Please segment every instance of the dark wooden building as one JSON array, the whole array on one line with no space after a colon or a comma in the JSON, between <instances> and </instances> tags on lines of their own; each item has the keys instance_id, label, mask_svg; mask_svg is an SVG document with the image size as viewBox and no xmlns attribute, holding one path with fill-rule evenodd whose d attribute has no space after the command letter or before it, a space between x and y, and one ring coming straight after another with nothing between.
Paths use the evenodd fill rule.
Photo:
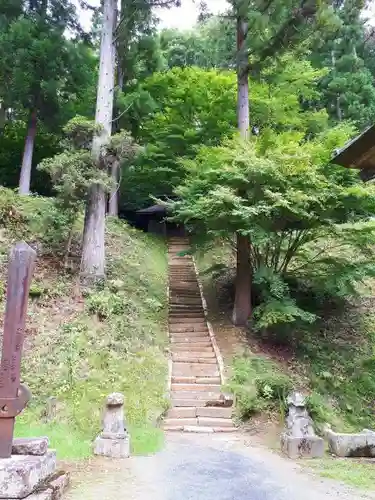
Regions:
<instances>
[{"instance_id":1,"label":"dark wooden building","mask_svg":"<svg viewBox=\"0 0 375 500\"><path fill-rule=\"evenodd\" d=\"M335 152L331 162L348 168L355 168L360 170L361 178L365 181L370 181L375 179L375 125L372 125L361 134L347 143L343 148Z\"/></svg>"},{"instance_id":2,"label":"dark wooden building","mask_svg":"<svg viewBox=\"0 0 375 500\"><path fill-rule=\"evenodd\" d=\"M167 211L165 205L157 204L140 210L136 212L137 216L144 220L143 221L142 226L147 228L147 232L158 235L167 236L183 236L185 233L184 226L171 222L167 220Z\"/></svg>"}]
</instances>

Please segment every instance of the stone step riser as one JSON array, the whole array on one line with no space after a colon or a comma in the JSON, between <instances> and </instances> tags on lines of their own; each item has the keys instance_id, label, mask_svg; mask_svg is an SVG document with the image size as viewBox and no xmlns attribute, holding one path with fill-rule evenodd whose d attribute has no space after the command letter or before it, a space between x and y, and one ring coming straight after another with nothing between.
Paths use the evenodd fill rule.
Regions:
<instances>
[{"instance_id":1,"label":"stone step riser","mask_svg":"<svg viewBox=\"0 0 375 500\"><path fill-rule=\"evenodd\" d=\"M194 323L199 323L193 326L200 326L199 324L203 324L207 326L206 318L204 315L203 311L199 312L183 314L179 312L169 314L169 323L180 323L181 328L190 326Z\"/></svg>"},{"instance_id":2,"label":"stone step riser","mask_svg":"<svg viewBox=\"0 0 375 500\"><path fill-rule=\"evenodd\" d=\"M171 336L175 338L180 338L178 337L185 338L204 337L209 337L209 333L207 329L207 331L201 331L181 332L176 332L169 330Z\"/></svg>"},{"instance_id":3,"label":"stone step riser","mask_svg":"<svg viewBox=\"0 0 375 500\"><path fill-rule=\"evenodd\" d=\"M215 356L208 358L204 357L190 356L183 356L176 354L172 354L172 361L177 362L186 363L213 364L213 365L217 364L217 362Z\"/></svg>"},{"instance_id":4,"label":"stone step riser","mask_svg":"<svg viewBox=\"0 0 375 500\"><path fill-rule=\"evenodd\" d=\"M175 333L190 333L196 331L208 331L208 329L207 327L202 329L202 330L194 325L190 326L180 327L170 327L170 329L169 330L174 332Z\"/></svg>"},{"instance_id":5,"label":"stone step riser","mask_svg":"<svg viewBox=\"0 0 375 500\"><path fill-rule=\"evenodd\" d=\"M225 419L232 419L232 408L220 408L198 407L176 407L169 410L167 414L167 419L173 418L174 419L195 418L200 417L218 419L216 418Z\"/></svg>"},{"instance_id":6,"label":"stone step riser","mask_svg":"<svg viewBox=\"0 0 375 500\"><path fill-rule=\"evenodd\" d=\"M220 394L216 392L192 391L172 391L171 394L172 400L175 399L181 400L185 399L190 400L196 400L195 406L205 406L205 403L218 400ZM199 404L200 400L204 402L204 404Z\"/></svg>"},{"instance_id":7,"label":"stone step riser","mask_svg":"<svg viewBox=\"0 0 375 500\"><path fill-rule=\"evenodd\" d=\"M171 388L172 391L179 391L190 392L188 391L197 392L206 392L220 394L221 392L221 385L217 384L186 384L181 383L177 384L176 383L172 383Z\"/></svg>"},{"instance_id":8,"label":"stone step riser","mask_svg":"<svg viewBox=\"0 0 375 500\"><path fill-rule=\"evenodd\" d=\"M176 337L178 338L170 337L171 343L181 345L179 344L187 345L185 344L200 345L198 344L205 345L210 344L210 339L200 338L186 338Z\"/></svg>"},{"instance_id":9,"label":"stone step riser","mask_svg":"<svg viewBox=\"0 0 375 500\"><path fill-rule=\"evenodd\" d=\"M187 327L191 325L195 328L201 328L205 329L207 326L206 322L200 318L188 318L174 317L176 318L171 318L169 321L169 326L178 327Z\"/></svg>"},{"instance_id":10,"label":"stone step riser","mask_svg":"<svg viewBox=\"0 0 375 500\"><path fill-rule=\"evenodd\" d=\"M176 361L178 361L177 357L178 358L181 358L181 361L186 359L187 358L191 357L195 358L199 358L201 361L215 359L215 363L216 362L216 358L215 354L213 350L208 350L210 351L202 352L196 352L194 353L187 351L172 352L173 358L174 360L176 357Z\"/></svg>"},{"instance_id":11,"label":"stone step riser","mask_svg":"<svg viewBox=\"0 0 375 500\"><path fill-rule=\"evenodd\" d=\"M168 426L200 426L209 428L210 427L232 428L233 424L230 419L212 418L199 417L195 418L167 418L164 423Z\"/></svg>"},{"instance_id":12,"label":"stone step riser","mask_svg":"<svg viewBox=\"0 0 375 500\"><path fill-rule=\"evenodd\" d=\"M213 349L212 347L208 345L207 347L198 346L198 347L191 346L187 344L182 346L176 345L172 346L172 352L175 353L183 352L198 353L214 353Z\"/></svg>"},{"instance_id":13,"label":"stone step riser","mask_svg":"<svg viewBox=\"0 0 375 500\"><path fill-rule=\"evenodd\" d=\"M220 376L219 371L216 365L206 364L177 363L176 362L172 364L172 376L195 376L208 377L212 376L216 377Z\"/></svg>"},{"instance_id":14,"label":"stone step riser","mask_svg":"<svg viewBox=\"0 0 375 500\"><path fill-rule=\"evenodd\" d=\"M171 380L172 384L190 384L199 385L203 384L210 385L220 385L221 381L220 377L185 377L181 376L179 377L173 376Z\"/></svg>"}]
</instances>

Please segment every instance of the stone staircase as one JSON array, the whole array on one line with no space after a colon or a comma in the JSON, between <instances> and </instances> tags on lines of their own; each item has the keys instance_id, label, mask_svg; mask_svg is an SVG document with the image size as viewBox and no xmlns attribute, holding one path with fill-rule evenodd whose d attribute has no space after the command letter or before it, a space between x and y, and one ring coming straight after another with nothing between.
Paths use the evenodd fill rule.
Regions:
<instances>
[{"instance_id":1,"label":"stone staircase","mask_svg":"<svg viewBox=\"0 0 375 500\"><path fill-rule=\"evenodd\" d=\"M222 371L220 367L218 350L207 323L201 292L197 277L193 259L190 255L178 255L189 249L189 239L180 237L176 237L169 240L169 329L172 357L171 382L170 386L172 407L167 414L164 424L165 430L169 430L197 432L228 432L236 430L232 421L232 409L233 401L222 393L221 386L223 380Z\"/></svg>"}]
</instances>

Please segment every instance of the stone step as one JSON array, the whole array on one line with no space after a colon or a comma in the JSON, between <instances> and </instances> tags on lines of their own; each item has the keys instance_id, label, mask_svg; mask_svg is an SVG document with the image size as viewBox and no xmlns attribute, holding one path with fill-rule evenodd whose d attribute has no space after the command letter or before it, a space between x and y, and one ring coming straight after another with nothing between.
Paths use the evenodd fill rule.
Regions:
<instances>
[{"instance_id":1,"label":"stone step","mask_svg":"<svg viewBox=\"0 0 375 500\"><path fill-rule=\"evenodd\" d=\"M198 299L183 299L185 298L178 299L174 298L169 301L169 309L172 309L177 306L178 307L182 305L184 309L201 310L202 306L202 302L200 298Z\"/></svg>"},{"instance_id":2,"label":"stone step","mask_svg":"<svg viewBox=\"0 0 375 500\"><path fill-rule=\"evenodd\" d=\"M170 336L173 336L177 338L180 337L184 338L185 337L205 336L209 336L209 331L208 329L196 330L192 330L183 332L177 331L179 332L174 331L173 327L170 327L169 330Z\"/></svg>"},{"instance_id":3,"label":"stone step","mask_svg":"<svg viewBox=\"0 0 375 500\"><path fill-rule=\"evenodd\" d=\"M208 338L200 337L195 337L191 338L189 336L185 337L171 337L170 340L172 344L179 344L177 345L184 344L189 344L198 345L198 344L205 345L207 344L212 345L210 343L211 341L209 337Z\"/></svg>"},{"instance_id":4,"label":"stone step","mask_svg":"<svg viewBox=\"0 0 375 500\"><path fill-rule=\"evenodd\" d=\"M187 317L198 317L204 320L205 320L205 315L203 307L195 308L182 308L178 306L177 308L176 306L172 308L169 308L169 314L171 318L178 317L178 316Z\"/></svg>"},{"instance_id":5,"label":"stone step","mask_svg":"<svg viewBox=\"0 0 375 500\"><path fill-rule=\"evenodd\" d=\"M216 364L217 362L214 352L210 357L205 357L203 356L199 353L191 354L187 353L172 353L172 361L174 362L193 363L199 363Z\"/></svg>"},{"instance_id":6,"label":"stone step","mask_svg":"<svg viewBox=\"0 0 375 500\"><path fill-rule=\"evenodd\" d=\"M182 337L180 338L190 337L188 338L199 337L209 337L209 333L208 329L199 331L195 330L188 332L176 332L171 329L169 330L171 336L172 336L176 338Z\"/></svg>"},{"instance_id":7,"label":"stone step","mask_svg":"<svg viewBox=\"0 0 375 500\"><path fill-rule=\"evenodd\" d=\"M220 385L221 381L220 377L198 377L190 376L192 377L184 376L172 376L171 383L174 384L196 384L201 385L199 384Z\"/></svg>"},{"instance_id":8,"label":"stone step","mask_svg":"<svg viewBox=\"0 0 375 500\"><path fill-rule=\"evenodd\" d=\"M172 365L172 375L177 376L195 376L208 377L213 376L217 377L220 376L219 370L217 365L213 364L193 363L186 363L174 362Z\"/></svg>"},{"instance_id":9,"label":"stone step","mask_svg":"<svg viewBox=\"0 0 375 500\"><path fill-rule=\"evenodd\" d=\"M198 417L213 418L218 418L229 419L231 420L233 413L233 408L231 407L227 408L213 407L197 407L196 410L196 416Z\"/></svg>"},{"instance_id":10,"label":"stone step","mask_svg":"<svg viewBox=\"0 0 375 500\"><path fill-rule=\"evenodd\" d=\"M199 317L172 317L169 319L169 323L174 325L174 327L188 328L191 327L199 329L197 328L206 328L207 324L204 318L197 316Z\"/></svg>"},{"instance_id":11,"label":"stone step","mask_svg":"<svg viewBox=\"0 0 375 500\"><path fill-rule=\"evenodd\" d=\"M169 419L174 419L195 418L197 417L196 412L196 407L190 407L186 406L188 407L179 407L171 408L167 413L166 418Z\"/></svg>"},{"instance_id":12,"label":"stone step","mask_svg":"<svg viewBox=\"0 0 375 500\"><path fill-rule=\"evenodd\" d=\"M230 427L225 428L215 427L207 427L199 426L193 425L195 426L163 426L165 431L175 432L173 431L182 432L180 431L191 433L201 433L199 434L208 433L229 433L236 432L238 428L234 427L230 428Z\"/></svg>"},{"instance_id":13,"label":"stone step","mask_svg":"<svg viewBox=\"0 0 375 500\"><path fill-rule=\"evenodd\" d=\"M177 312L201 312L203 311L203 307L200 302L200 304L192 304L176 303L173 303L169 304L169 311L172 312L172 311Z\"/></svg>"},{"instance_id":14,"label":"stone step","mask_svg":"<svg viewBox=\"0 0 375 500\"><path fill-rule=\"evenodd\" d=\"M192 319L192 323L200 322L206 324L206 317L205 317L203 309L201 311L197 312L192 312L188 311L184 312L178 311L170 311L169 316L169 320L175 323L180 319L184 319L188 320L190 318ZM180 326L183 327L187 325L183 324Z\"/></svg>"},{"instance_id":15,"label":"stone step","mask_svg":"<svg viewBox=\"0 0 375 500\"><path fill-rule=\"evenodd\" d=\"M214 424L218 422L216 419L225 419L225 421L229 420L231 421L232 412L231 408L204 408L196 407L182 406L180 407L171 408L168 412L166 418L169 419L171 418L176 419L192 418L203 417L215 419ZM231 427L228 425L224 425L221 427Z\"/></svg>"},{"instance_id":16,"label":"stone step","mask_svg":"<svg viewBox=\"0 0 375 500\"><path fill-rule=\"evenodd\" d=\"M190 400L195 400L195 406L205 406L206 401L216 401L219 397L219 393L214 391L213 392L199 391L194 391L188 390L190 391L171 391L171 396L172 400L181 400L185 399ZM200 404L203 400L204 404Z\"/></svg>"},{"instance_id":17,"label":"stone step","mask_svg":"<svg viewBox=\"0 0 375 500\"><path fill-rule=\"evenodd\" d=\"M206 326L207 327L202 330L201 329L202 327L195 325L185 325L181 327L180 326L176 326L170 327L170 331L172 331L172 327L174 333L183 333L195 331L208 331L208 327Z\"/></svg>"},{"instance_id":18,"label":"stone step","mask_svg":"<svg viewBox=\"0 0 375 500\"><path fill-rule=\"evenodd\" d=\"M199 293L193 292L189 293L181 291L181 290L176 291L171 289L171 293L169 295L169 299L172 300L175 298L179 299L194 300L202 300L201 295L200 297Z\"/></svg>"},{"instance_id":19,"label":"stone step","mask_svg":"<svg viewBox=\"0 0 375 500\"><path fill-rule=\"evenodd\" d=\"M179 292L172 291L169 296L169 300L186 300L190 302L199 300L201 303L201 296L198 294L194 292L195 293L188 293L179 291Z\"/></svg>"},{"instance_id":20,"label":"stone step","mask_svg":"<svg viewBox=\"0 0 375 500\"><path fill-rule=\"evenodd\" d=\"M210 427L218 427L223 428L230 427L230 428L234 427L233 423L231 418L223 418L201 417L197 417L199 426Z\"/></svg>"},{"instance_id":21,"label":"stone step","mask_svg":"<svg viewBox=\"0 0 375 500\"><path fill-rule=\"evenodd\" d=\"M190 328L191 326L190 332L195 331L206 331L207 326L206 322L202 321L202 319L198 318L176 318L176 323L174 320L170 320L169 323L168 327L170 328L181 327L186 326ZM180 333L187 333L185 332L177 332ZM194 327L195 324L196 330Z\"/></svg>"},{"instance_id":22,"label":"stone step","mask_svg":"<svg viewBox=\"0 0 375 500\"><path fill-rule=\"evenodd\" d=\"M171 399L171 404L173 408L178 407L195 407L200 406L204 403L201 401L196 400L198 399L187 399L173 398L175 399Z\"/></svg>"},{"instance_id":23,"label":"stone step","mask_svg":"<svg viewBox=\"0 0 375 500\"><path fill-rule=\"evenodd\" d=\"M181 431L186 424L188 426L193 425L199 425L198 420L197 418L166 418L164 422L165 425L169 427L181 427Z\"/></svg>"},{"instance_id":24,"label":"stone step","mask_svg":"<svg viewBox=\"0 0 375 500\"><path fill-rule=\"evenodd\" d=\"M207 335L201 335L199 336L195 334L191 336L190 337L187 333L185 337L179 336L177 337L172 334L170 336L171 343L175 343L176 340L181 341L185 343L191 342L199 340L209 340L209 336ZM194 358L199 357L199 353L195 352L191 353L191 354ZM180 354L178 353L173 353L173 349L172 351L173 354ZM196 361L192 361L190 362L194 362Z\"/></svg>"},{"instance_id":25,"label":"stone step","mask_svg":"<svg viewBox=\"0 0 375 500\"><path fill-rule=\"evenodd\" d=\"M172 348L172 352L175 353L179 352L200 353L214 353L213 347L208 344L206 347L202 347L202 345L196 346L189 346L189 344L177 345L173 345Z\"/></svg>"},{"instance_id":26,"label":"stone step","mask_svg":"<svg viewBox=\"0 0 375 500\"><path fill-rule=\"evenodd\" d=\"M172 353L174 357L178 358L182 358L191 357L198 358L202 361L198 361L201 362L204 360L212 359L216 358L213 349L205 352L204 351L198 352L182 351L174 352Z\"/></svg>"},{"instance_id":27,"label":"stone step","mask_svg":"<svg viewBox=\"0 0 375 500\"><path fill-rule=\"evenodd\" d=\"M201 392L207 392L220 394L221 392L221 385L219 384L210 384L182 383L172 383L171 386L171 390L174 391L181 391L188 392L186 391Z\"/></svg>"},{"instance_id":28,"label":"stone step","mask_svg":"<svg viewBox=\"0 0 375 500\"><path fill-rule=\"evenodd\" d=\"M171 315L176 314L174 315L182 314L180 315L186 314L202 316L203 315L204 317L204 311L203 306L191 306L193 305L187 306L183 306L180 304L176 304L174 305L169 307L169 311L168 311Z\"/></svg>"}]
</instances>

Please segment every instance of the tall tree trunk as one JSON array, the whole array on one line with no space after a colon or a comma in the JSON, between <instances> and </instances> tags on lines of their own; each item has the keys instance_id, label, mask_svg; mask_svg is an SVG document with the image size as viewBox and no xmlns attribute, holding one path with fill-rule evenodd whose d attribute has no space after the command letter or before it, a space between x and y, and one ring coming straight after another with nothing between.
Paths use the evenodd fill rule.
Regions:
<instances>
[{"instance_id":1,"label":"tall tree trunk","mask_svg":"<svg viewBox=\"0 0 375 500\"><path fill-rule=\"evenodd\" d=\"M111 216L118 217L119 191L119 163L116 158L111 164L111 170L109 173L115 186L111 189L108 205L108 214ZM120 79L122 75L120 60L118 56L116 44L114 42L112 55L113 59L113 64L117 71L116 78L116 82L118 90L122 90L122 83ZM119 132L120 128L118 116L119 111L115 101L113 111L114 117L112 123L112 133L116 133ZM116 9L114 21L114 33L116 28L119 15L118 9Z\"/></svg>"},{"instance_id":2,"label":"tall tree trunk","mask_svg":"<svg viewBox=\"0 0 375 500\"><path fill-rule=\"evenodd\" d=\"M6 110L6 106L4 102L1 102L0 105L0 135L3 133L5 126L7 115Z\"/></svg>"},{"instance_id":3,"label":"tall tree trunk","mask_svg":"<svg viewBox=\"0 0 375 500\"><path fill-rule=\"evenodd\" d=\"M103 21L100 54L100 63L95 122L100 128L100 132L94 136L92 148L92 155L99 169L106 169L102 156L110 138L111 132L113 112L114 86L115 67L113 53L113 31L116 9L116 0L104 0ZM105 274L105 234L106 192L103 186L98 183L90 187L86 208L81 265L81 276L84 284L90 284L104 278Z\"/></svg>"},{"instance_id":4,"label":"tall tree trunk","mask_svg":"<svg viewBox=\"0 0 375 500\"><path fill-rule=\"evenodd\" d=\"M119 202L118 198L119 188L119 162L116 158L112 163L111 168L111 173L112 181L114 182L114 186L111 191L110 195L109 202L108 212L110 216L118 217L118 208Z\"/></svg>"},{"instance_id":5,"label":"tall tree trunk","mask_svg":"<svg viewBox=\"0 0 375 500\"><path fill-rule=\"evenodd\" d=\"M250 318L251 312L251 275L252 271L250 257L250 244L248 236L243 236L237 232L237 262L235 292L235 299L232 317L233 323L238 326L245 326ZM240 16L237 21L237 39L238 61L237 68L238 90L237 115L238 115L238 128L242 137L247 140L249 136L250 119L249 116L249 90L248 61L246 53L246 40L248 29L247 24Z\"/></svg>"},{"instance_id":6,"label":"tall tree trunk","mask_svg":"<svg viewBox=\"0 0 375 500\"><path fill-rule=\"evenodd\" d=\"M36 134L37 130L37 110L32 110L30 117L26 136L20 176L19 187L19 194L26 195L30 194L31 175L33 154Z\"/></svg>"}]
</instances>

